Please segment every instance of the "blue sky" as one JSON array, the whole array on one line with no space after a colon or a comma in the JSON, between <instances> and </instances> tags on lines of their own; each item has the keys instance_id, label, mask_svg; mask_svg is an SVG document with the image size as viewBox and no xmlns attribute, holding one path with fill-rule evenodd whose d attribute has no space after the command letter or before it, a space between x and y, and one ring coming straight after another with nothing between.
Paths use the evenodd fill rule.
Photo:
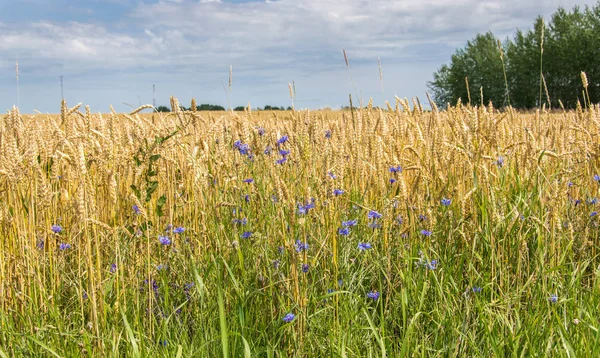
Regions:
<instances>
[{"instance_id":1,"label":"blue sky","mask_svg":"<svg viewBox=\"0 0 600 358\"><path fill-rule=\"evenodd\" d=\"M127 111L130 105L152 103L152 84L156 85L157 104L167 105L169 96L175 94L184 105L194 96L199 103L228 104L223 86L228 80L229 65L233 67L232 105L290 105L288 83L295 81L297 91L296 108L338 107L347 103L348 95L354 91L342 54L342 48L346 48L358 93L367 101L371 96L376 104L398 97L425 97L426 83L439 66L449 61L451 54L478 33L491 30L503 40L517 29L528 30L538 14L547 17L560 6L568 8L596 3L592 0L575 1L561 0L540 1L508 0L409 0L269 0L265 1L223 0L178 1L96 0L56 1L36 0L0 0L0 110L7 110L17 103L15 61L19 61L20 106L22 112L57 112L60 107L60 75L64 76L65 96L69 105L89 104L93 111L107 111L111 104L118 111ZM383 92L379 77L377 62L379 56L383 71Z\"/></svg>"}]
</instances>

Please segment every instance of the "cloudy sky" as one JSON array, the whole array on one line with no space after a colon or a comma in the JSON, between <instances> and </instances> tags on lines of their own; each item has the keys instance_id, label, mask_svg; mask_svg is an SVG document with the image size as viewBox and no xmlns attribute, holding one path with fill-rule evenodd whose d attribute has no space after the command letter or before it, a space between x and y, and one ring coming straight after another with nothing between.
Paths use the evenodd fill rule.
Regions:
<instances>
[{"instance_id":1,"label":"cloudy sky","mask_svg":"<svg viewBox=\"0 0 600 358\"><path fill-rule=\"evenodd\" d=\"M357 92L366 100L372 96L377 105L385 99L392 101L395 94L401 97L425 96L426 84L440 65L447 62L455 49L480 32L491 30L501 38L511 35L517 29L528 30L538 14L548 17L560 6L571 9L574 5L594 4L594 0L335 0L158 0L53 0L0 0L0 110L5 111L17 103L15 64L19 60L20 103L22 112L58 112L61 97L59 76L64 76L64 94L70 106L80 102L90 105L93 111L107 111L110 103L120 112L140 103L152 103L152 84L156 85L157 105L168 104L169 95L176 95L184 105L194 96L201 103L227 105L227 97L223 87L228 82L229 66L233 67L232 105L290 105L288 82L295 81L297 91L296 108L338 107L347 104L349 94L355 92L341 52L346 48ZM383 92L379 77L377 60L380 56L383 70Z\"/></svg>"}]
</instances>

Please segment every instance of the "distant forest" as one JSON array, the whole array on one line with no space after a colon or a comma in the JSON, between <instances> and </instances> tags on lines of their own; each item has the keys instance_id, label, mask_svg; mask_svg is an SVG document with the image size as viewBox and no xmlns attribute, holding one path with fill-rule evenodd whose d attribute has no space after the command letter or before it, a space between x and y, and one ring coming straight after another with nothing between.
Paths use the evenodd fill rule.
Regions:
<instances>
[{"instance_id":1,"label":"distant forest","mask_svg":"<svg viewBox=\"0 0 600 358\"><path fill-rule=\"evenodd\" d=\"M226 109L222 106L218 105L206 104L202 104L195 107L197 111L225 111ZM279 106L273 106L267 105L262 108L253 108L253 110L277 111L290 110L293 108L289 107L286 108L282 106L278 107ZM155 108L159 112L170 112L171 110L169 107L162 105ZM246 107L242 106L238 106L233 109L235 111L244 111ZM189 107L181 106L181 110L188 111L192 109Z\"/></svg>"}]
</instances>

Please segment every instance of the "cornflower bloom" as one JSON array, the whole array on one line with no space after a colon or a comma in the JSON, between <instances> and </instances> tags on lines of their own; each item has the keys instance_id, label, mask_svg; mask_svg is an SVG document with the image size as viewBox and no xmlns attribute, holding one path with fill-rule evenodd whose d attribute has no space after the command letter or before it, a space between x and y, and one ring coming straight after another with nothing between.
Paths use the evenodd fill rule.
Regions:
<instances>
[{"instance_id":1,"label":"cornflower bloom","mask_svg":"<svg viewBox=\"0 0 600 358\"><path fill-rule=\"evenodd\" d=\"M432 235L432 232L424 229L422 231L421 229L421 233L422 235L427 237Z\"/></svg>"},{"instance_id":2,"label":"cornflower bloom","mask_svg":"<svg viewBox=\"0 0 600 358\"><path fill-rule=\"evenodd\" d=\"M451 199L443 198L441 200L441 204L444 206L449 206L451 203Z\"/></svg>"},{"instance_id":3,"label":"cornflower bloom","mask_svg":"<svg viewBox=\"0 0 600 358\"><path fill-rule=\"evenodd\" d=\"M344 190L340 189L334 189L333 194L335 195L333 196L338 196L343 194L345 193Z\"/></svg>"},{"instance_id":4,"label":"cornflower bloom","mask_svg":"<svg viewBox=\"0 0 600 358\"><path fill-rule=\"evenodd\" d=\"M357 225L357 221L355 218L354 220L342 221L342 226L345 227L351 227Z\"/></svg>"},{"instance_id":5,"label":"cornflower bloom","mask_svg":"<svg viewBox=\"0 0 600 358\"><path fill-rule=\"evenodd\" d=\"M389 171L392 173L402 173L402 169L401 166L393 167L393 166L389 168Z\"/></svg>"},{"instance_id":6,"label":"cornflower bloom","mask_svg":"<svg viewBox=\"0 0 600 358\"><path fill-rule=\"evenodd\" d=\"M296 240L295 247L297 252L301 252L307 250L308 250L309 246L308 243L303 243L299 240Z\"/></svg>"},{"instance_id":7,"label":"cornflower bloom","mask_svg":"<svg viewBox=\"0 0 600 358\"><path fill-rule=\"evenodd\" d=\"M277 144L280 145L281 145L287 142L288 141L288 137L289 136L286 135L282 136L282 137L278 139Z\"/></svg>"},{"instance_id":8,"label":"cornflower bloom","mask_svg":"<svg viewBox=\"0 0 600 358\"><path fill-rule=\"evenodd\" d=\"M346 236L350 234L350 229L347 227L343 228L339 228L338 230L338 233L339 235Z\"/></svg>"},{"instance_id":9,"label":"cornflower bloom","mask_svg":"<svg viewBox=\"0 0 600 358\"><path fill-rule=\"evenodd\" d=\"M283 157L285 157L290 154L290 150L281 149L280 151L279 149L279 154Z\"/></svg>"},{"instance_id":10,"label":"cornflower bloom","mask_svg":"<svg viewBox=\"0 0 600 358\"><path fill-rule=\"evenodd\" d=\"M558 296L556 294L552 294L549 299L550 302L552 303L556 303L558 300Z\"/></svg>"},{"instance_id":11,"label":"cornflower bloom","mask_svg":"<svg viewBox=\"0 0 600 358\"><path fill-rule=\"evenodd\" d=\"M51 230L53 232L57 234L61 233L63 229L60 225L52 225Z\"/></svg>"},{"instance_id":12,"label":"cornflower bloom","mask_svg":"<svg viewBox=\"0 0 600 358\"><path fill-rule=\"evenodd\" d=\"M289 323L293 321L295 318L295 314L291 313L287 313L282 319L285 323Z\"/></svg>"},{"instance_id":13,"label":"cornflower bloom","mask_svg":"<svg viewBox=\"0 0 600 358\"><path fill-rule=\"evenodd\" d=\"M252 232L248 231L244 232L243 232L240 237L244 239L247 239L251 237L252 236Z\"/></svg>"},{"instance_id":14,"label":"cornflower bloom","mask_svg":"<svg viewBox=\"0 0 600 358\"><path fill-rule=\"evenodd\" d=\"M309 266L310 268L309 264L302 264L302 271L303 273L307 273L309 270Z\"/></svg>"},{"instance_id":15,"label":"cornflower bloom","mask_svg":"<svg viewBox=\"0 0 600 358\"><path fill-rule=\"evenodd\" d=\"M136 215L140 215L141 213L141 211L137 205L133 205L132 208L134 212Z\"/></svg>"},{"instance_id":16,"label":"cornflower bloom","mask_svg":"<svg viewBox=\"0 0 600 358\"><path fill-rule=\"evenodd\" d=\"M244 179L243 182L246 183L250 184L253 183L254 179L252 178L247 178L249 179Z\"/></svg>"},{"instance_id":17,"label":"cornflower bloom","mask_svg":"<svg viewBox=\"0 0 600 358\"><path fill-rule=\"evenodd\" d=\"M283 158L276 160L276 164L282 165L283 164L287 161L287 157L283 157Z\"/></svg>"},{"instance_id":18,"label":"cornflower bloom","mask_svg":"<svg viewBox=\"0 0 600 358\"><path fill-rule=\"evenodd\" d=\"M59 246L59 250L63 251L71 248L72 247L71 244L67 243L61 243Z\"/></svg>"},{"instance_id":19,"label":"cornflower bloom","mask_svg":"<svg viewBox=\"0 0 600 358\"><path fill-rule=\"evenodd\" d=\"M381 294L377 291L372 291L368 293L367 294L367 298L374 299L372 300L376 301L379 299L380 295Z\"/></svg>"},{"instance_id":20,"label":"cornflower bloom","mask_svg":"<svg viewBox=\"0 0 600 358\"><path fill-rule=\"evenodd\" d=\"M496 162L494 163L500 168L502 168L504 163L504 159L503 156L499 156Z\"/></svg>"},{"instance_id":21,"label":"cornflower bloom","mask_svg":"<svg viewBox=\"0 0 600 358\"><path fill-rule=\"evenodd\" d=\"M358 245L359 252L360 251L364 251L370 249L372 249L372 245L369 243L363 243L359 242Z\"/></svg>"},{"instance_id":22,"label":"cornflower bloom","mask_svg":"<svg viewBox=\"0 0 600 358\"><path fill-rule=\"evenodd\" d=\"M110 273L115 273L117 269L117 267L116 263L112 263L114 264L111 264L110 271L109 269Z\"/></svg>"},{"instance_id":23,"label":"cornflower bloom","mask_svg":"<svg viewBox=\"0 0 600 358\"><path fill-rule=\"evenodd\" d=\"M184 232L185 230L185 228L184 228L180 226L176 228L171 231L175 234L180 234Z\"/></svg>"},{"instance_id":24,"label":"cornflower bloom","mask_svg":"<svg viewBox=\"0 0 600 358\"><path fill-rule=\"evenodd\" d=\"M169 237L167 236L160 236L158 237L160 244L161 244L166 246L171 244L171 241Z\"/></svg>"},{"instance_id":25,"label":"cornflower bloom","mask_svg":"<svg viewBox=\"0 0 600 358\"><path fill-rule=\"evenodd\" d=\"M247 218L241 218L243 219L235 218L233 220L233 224L236 225L246 225L247 223Z\"/></svg>"},{"instance_id":26,"label":"cornflower bloom","mask_svg":"<svg viewBox=\"0 0 600 358\"><path fill-rule=\"evenodd\" d=\"M370 212L369 210L368 217L370 219L378 219L382 217L382 215L376 211L372 210Z\"/></svg>"}]
</instances>

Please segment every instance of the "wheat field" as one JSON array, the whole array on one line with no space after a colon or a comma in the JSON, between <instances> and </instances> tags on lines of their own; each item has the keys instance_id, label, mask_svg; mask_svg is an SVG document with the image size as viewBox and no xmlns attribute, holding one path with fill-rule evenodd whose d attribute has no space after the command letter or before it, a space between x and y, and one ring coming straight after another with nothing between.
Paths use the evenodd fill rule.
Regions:
<instances>
[{"instance_id":1,"label":"wheat field","mask_svg":"<svg viewBox=\"0 0 600 358\"><path fill-rule=\"evenodd\" d=\"M573 110L524 112L487 106L457 105L443 110L424 110L418 101L399 99L385 109L368 107L346 111L228 112L184 112L172 97L172 113L142 113L149 105L127 114L93 114L89 108L63 106L61 115L21 115L16 108L0 117L0 357L238 357L370 357L439 356L484 357L529 356L587 356L600 350L599 205L600 106L585 106Z\"/></svg>"}]
</instances>

